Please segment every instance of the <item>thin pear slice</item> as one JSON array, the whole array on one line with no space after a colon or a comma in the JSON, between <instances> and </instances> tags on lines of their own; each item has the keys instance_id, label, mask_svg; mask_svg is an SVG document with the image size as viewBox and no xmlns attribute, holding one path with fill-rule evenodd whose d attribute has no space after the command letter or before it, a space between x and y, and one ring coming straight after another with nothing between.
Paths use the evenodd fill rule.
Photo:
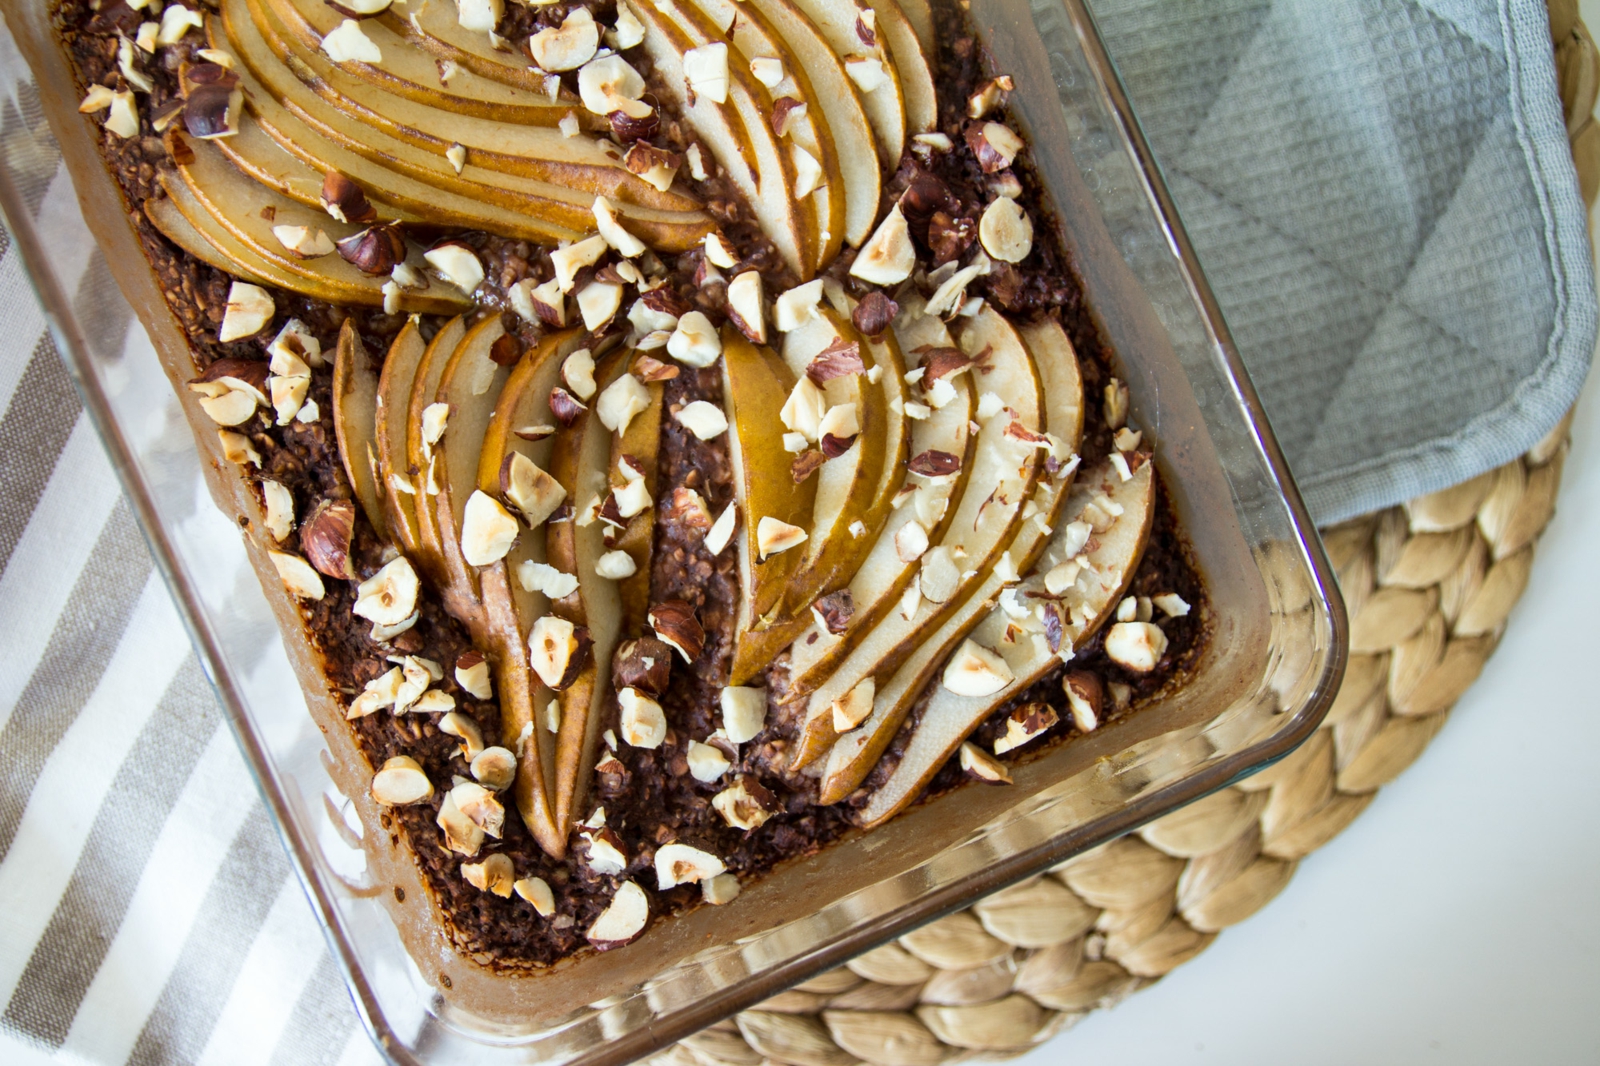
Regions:
<instances>
[{"instance_id":1,"label":"thin pear slice","mask_svg":"<svg viewBox=\"0 0 1600 1066\"><path fill-rule=\"evenodd\" d=\"M422 432L423 411L436 401L443 372L466 331L466 316L458 316L443 324L426 347L420 359L406 404L406 443L403 461L396 461L387 475L386 491L410 495L417 524L416 559L434 583L442 588L449 588L450 575L445 563L435 505L436 493L429 493L429 473L434 453L425 446Z\"/></svg>"},{"instance_id":2,"label":"thin pear slice","mask_svg":"<svg viewBox=\"0 0 1600 1066\"><path fill-rule=\"evenodd\" d=\"M972 636L977 643L1002 655L1014 679L992 695L981 697L961 696L938 684L898 765L860 811L866 826L879 825L911 803L960 745L982 721L1061 661L1048 647L1040 621L1036 631L1020 627L1000 606L990 612ZM1106 531L1097 534L1087 556L1090 566L1060 600L1069 617L1082 619L1080 624L1067 624L1062 635L1062 650L1081 647L1111 615L1131 580L1148 538L1154 507L1154 480L1148 456L1125 483L1108 462L1081 477L1066 510L1068 519L1076 518L1095 497L1105 496L1123 509ZM1066 522L1040 562L1040 573L1024 582L1017 595L1018 603L1042 605L1047 599L1042 574L1065 559L1062 547Z\"/></svg>"},{"instance_id":3,"label":"thin pear slice","mask_svg":"<svg viewBox=\"0 0 1600 1066\"><path fill-rule=\"evenodd\" d=\"M851 794L869 774L938 668L973 627L980 624L1006 586L1031 568L1043 552L1067 502L1075 468L1067 458L1080 444L1083 397L1077 362L1063 331L1048 319L1032 330L1039 343L1026 345L1045 389L1046 432L1061 442L1052 448L1063 453L1054 472L1042 471L1020 524L1000 561L1006 564L982 574L978 586L885 682L880 676L871 713L858 727L838 738L832 747L822 776L821 803L836 803ZM974 351L1025 343L1010 324L991 308L984 308L963 333L962 346Z\"/></svg>"},{"instance_id":4,"label":"thin pear slice","mask_svg":"<svg viewBox=\"0 0 1600 1066\"><path fill-rule=\"evenodd\" d=\"M908 135L933 131L938 123L938 104L930 56L937 52L925 52L919 36L896 0L867 0L875 14L875 34L887 44L887 51L896 71L903 99Z\"/></svg>"},{"instance_id":5,"label":"thin pear slice","mask_svg":"<svg viewBox=\"0 0 1600 1066\"><path fill-rule=\"evenodd\" d=\"M791 577L785 606L791 617L805 617L811 605L840 572L853 570L879 532L865 523L878 501L877 491L884 474L888 415L884 394L863 375L845 375L823 383L823 389L829 408L853 403L861 430L853 446L839 456L826 460L816 474L817 488L813 509L810 538L806 544L804 562ZM784 359L797 378L805 373L813 358L835 342L856 343L865 363L873 356L849 322L831 311L820 314L784 337ZM862 522L862 532L852 533L851 526Z\"/></svg>"},{"instance_id":6,"label":"thin pear slice","mask_svg":"<svg viewBox=\"0 0 1600 1066\"><path fill-rule=\"evenodd\" d=\"M367 147L365 155L329 140L322 132L288 109L253 76L247 50L235 49L243 61L234 68L245 91L247 114L241 126L254 122L275 146L321 174L335 170L360 185L371 201L400 209L402 218L488 231L541 243L582 239L586 231L554 223L546 218L509 209L491 200L486 186L473 186L485 193L480 197L464 195L422 181L389 167L390 158ZM240 135L223 150L232 153L243 171L251 174L272 172L277 164L259 140ZM215 18L206 21L214 47L228 48L232 45ZM305 186L296 185L282 191L290 195ZM375 141L382 136L373 132L369 139ZM315 189L320 196L320 179Z\"/></svg>"},{"instance_id":7,"label":"thin pear slice","mask_svg":"<svg viewBox=\"0 0 1600 1066\"><path fill-rule=\"evenodd\" d=\"M386 535L385 514L375 478L377 452L374 411L378 377L352 320L347 318L341 328L337 343L332 385L332 414L339 451L346 474L365 513L380 538Z\"/></svg>"},{"instance_id":8,"label":"thin pear slice","mask_svg":"<svg viewBox=\"0 0 1600 1066\"><path fill-rule=\"evenodd\" d=\"M801 768L821 756L836 739L831 704L869 676L885 683L931 633L957 610L1011 542L1042 465L1039 449L1007 432L1014 419L1025 430L1038 434L1043 423L1043 397L1038 373L1027 350L1019 341L994 347L987 356L987 372L975 367L963 376L976 375L976 388L996 393L1005 409L989 417L980 428L974 452L974 468L959 502L952 503L956 513L942 542L928 551L948 551L962 572L954 590L941 604L923 597L909 620L901 608L887 612L870 633L863 634L847 657L810 697L794 765Z\"/></svg>"},{"instance_id":9,"label":"thin pear slice","mask_svg":"<svg viewBox=\"0 0 1600 1066\"><path fill-rule=\"evenodd\" d=\"M800 692L796 682L802 660L808 663L841 640L819 624L809 607L824 593L850 587L857 610L849 625L861 624L863 599L855 599L854 577L872 555L893 512L894 498L905 482L909 431L904 413L906 368L898 346L890 335L877 342L859 335L845 316L823 308L839 334L858 341L870 375L863 388L875 417L886 422L875 486L862 495L856 519L844 522L842 539L804 573L790 577L789 618L757 633L749 633L738 645L732 671L737 678L751 677L784 648L791 647L789 694ZM965 409L959 432L965 434L970 411L964 384L957 383L962 395L956 406ZM824 492L832 487L825 478L819 478L817 512L822 511ZM836 459L823 466L822 475L830 475ZM875 385L869 379L874 371L879 379ZM808 581L810 588L799 588L801 581ZM808 559L818 558L821 553L812 552ZM814 528L823 525L814 517ZM836 536L841 523L834 522ZM964 446L951 454L962 454Z\"/></svg>"},{"instance_id":10,"label":"thin pear slice","mask_svg":"<svg viewBox=\"0 0 1600 1066\"><path fill-rule=\"evenodd\" d=\"M356 233L359 227L338 223L324 212L306 207L250 179L231 165L211 142L186 139L172 129L166 136L175 161L175 168L197 201L237 240L265 260L312 283L363 295L359 302L382 305L385 276L366 275L334 252L307 260L290 252L276 236L275 227L300 226L314 232L322 229L334 242ZM401 310L441 313L457 311L471 304L465 296L449 286L432 286L420 292L402 291L398 298ZM423 271L427 266L419 249L410 248L406 260L415 271Z\"/></svg>"},{"instance_id":11,"label":"thin pear slice","mask_svg":"<svg viewBox=\"0 0 1600 1066\"><path fill-rule=\"evenodd\" d=\"M332 145L415 180L534 217L547 229L582 233L593 225L592 205L595 195L606 195L640 238L667 251L687 249L712 227L696 201L682 194L658 190L628 171L614 151L587 134L569 138L554 128L522 127L451 114L384 93L349 78L321 56L296 50L281 33L271 33L276 21L264 14L264 26L251 20L248 9L258 0L223 0L227 40L256 79L247 89L264 88L272 100ZM273 115L268 102L247 97L259 116ZM448 155L459 146L467 153L459 171Z\"/></svg>"},{"instance_id":12,"label":"thin pear slice","mask_svg":"<svg viewBox=\"0 0 1600 1066\"><path fill-rule=\"evenodd\" d=\"M324 178L323 172L308 165L300 158L285 151L263 131L249 113L239 115L239 130L234 136L211 141L233 165L248 177L301 204L322 210L320 194ZM385 213L400 221L414 222L419 220L417 216L392 210Z\"/></svg>"},{"instance_id":13,"label":"thin pear slice","mask_svg":"<svg viewBox=\"0 0 1600 1066\"><path fill-rule=\"evenodd\" d=\"M397 140L442 157L457 143L467 148L467 157L476 167L523 176L613 198L616 202L691 211L699 206L679 194L658 190L627 170L613 149L587 133L569 137L553 125L522 125L454 113L391 94L346 73L319 52L298 47L283 30L283 25L262 6L268 0L224 0L229 35L242 47L253 30L286 71L347 119L354 119ZM283 90L277 79L269 80L261 66L252 63L258 78L272 90Z\"/></svg>"},{"instance_id":14,"label":"thin pear slice","mask_svg":"<svg viewBox=\"0 0 1600 1066\"><path fill-rule=\"evenodd\" d=\"M906 522L919 520L917 508L908 500L891 509L873 546L848 584L855 612L845 632L836 636L814 622L794 641L791 651L790 682L784 699L794 699L810 693L822 683L862 634L870 631L887 611L893 609L917 572L918 564L901 560L894 539ZM962 465L947 485L950 500L960 499L973 466L972 450L976 437L970 431L976 402L965 375L953 381L959 395L926 419L910 421L909 456L936 450L959 457ZM926 532L930 543L940 544L956 511L948 505ZM924 485L917 492L931 491Z\"/></svg>"},{"instance_id":15,"label":"thin pear slice","mask_svg":"<svg viewBox=\"0 0 1600 1066\"><path fill-rule=\"evenodd\" d=\"M719 104L706 94L690 94L682 56L695 47L716 42L711 30L669 0L661 4L624 0L622 5L645 26L643 46L656 66L659 82L690 127L701 138L752 209L761 228L790 268L804 280L811 276L814 261L815 220L804 221L805 209L793 199L794 174L792 160L781 150L769 123L770 107L757 104L765 91L730 58L726 102Z\"/></svg>"},{"instance_id":16,"label":"thin pear slice","mask_svg":"<svg viewBox=\"0 0 1600 1066\"><path fill-rule=\"evenodd\" d=\"M793 0L741 0L741 17L765 20L772 36L786 47L795 70L803 75L810 87L810 96L834 144L845 190L844 241L855 248L865 241L875 225L881 192L882 170L876 138L864 108L858 88L847 76L842 62L809 19L794 6ZM872 143L876 150L870 154L859 148Z\"/></svg>"},{"instance_id":17,"label":"thin pear slice","mask_svg":"<svg viewBox=\"0 0 1600 1066\"><path fill-rule=\"evenodd\" d=\"M388 279L374 278L360 284L310 271L296 273L264 257L237 237L198 198L179 175L167 171L157 177L174 208L200 237L215 250L212 257L194 253L227 272L261 279L271 285L327 302L381 307L383 301L382 284ZM469 302L460 294L438 287L423 292L402 294L402 306L412 310L442 313L458 310Z\"/></svg>"},{"instance_id":18,"label":"thin pear slice","mask_svg":"<svg viewBox=\"0 0 1600 1066\"><path fill-rule=\"evenodd\" d=\"M660 382L645 385L651 396L646 408L634 416L624 432L613 433L608 474L612 487L622 487L630 477L621 471L624 457L641 478L653 496L656 491L664 389ZM626 552L635 564L635 573L618 581L622 615L622 632L635 635L646 622L650 601L650 578L656 509L653 500L651 505L632 517L609 550Z\"/></svg>"},{"instance_id":19,"label":"thin pear slice","mask_svg":"<svg viewBox=\"0 0 1600 1066\"><path fill-rule=\"evenodd\" d=\"M789 453L783 448L784 427L778 415L797 380L783 360L769 349L758 349L730 326L723 329L724 408L729 422L727 438L739 524L736 544L742 601L735 636L735 661L744 661L736 649L746 633L765 628L770 613L781 604L787 578L804 556L799 546L761 558L757 535L763 517L808 530L816 494L815 477L796 484L791 474ZM742 684L754 671L734 677L732 684Z\"/></svg>"},{"instance_id":20,"label":"thin pear slice","mask_svg":"<svg viewBox=\"0 0 1600 1066\"><path fill-rule=\"evenodd\" d=\"M278 281L269 275L271 265L260 263L262 269L232 260L197 230L178 209L170 197L146 200L143 209L146 217L164 237L182 250L213 267L247 281L262 285L278 285Z\"/></svg>"},{"instance_id":21,"label":"thin pear slice","mask_svg":"<svg viewBox=\"0 0 1600 1066\"><path fill-rule=\"evenodd\" d=\"M466 503L477 487L477 473L487 429L510 369L493 359L493 345L505 332L501 315L491 314L468 329L443 369L435 401L450 405L447 426L421 476L418 500L431 502L448 582L444 595L447 607L477 637L486 628L478 570L466 561L460 544ZM413 432L421 432L421 421L413 426ZM425 456L428 450L425 439L421 446ZM430 493L437 482L437 496Z\"/></svg>"},{"instance_id":22,"label":"thin pear slice","mask_svg":"<svg viewBox=\"0 0 1600 1066\"><path fill-rule=\"evenodd\" d=\"M394 487L394 476L400 473L410 485L412 480L404 475L408 462L407 444L409 429L407 418L412 390L427 347L417 317L411 316L392 342L385 358L374 398L374 432L377 455L377 495L383 502L388 534L404 554L415 555L420 546L414 495Z\"/></svg>"},{"instance_id":23,"label":"thin pear slice","mask_svg":"<svg viewBox=\"0 0 1600 1066\"><path fill-rule=\"evenodd\" d=\"M481 77L538 92L543 91L544 73L532 67L520 49L521 42L514 42L515 51L501 51L495 48L486 34L469 31L459 25L457 4L452 0L410 0L408 4L392 6L376 20L443 62L450 62Z\"/></svg>"},{"instance_id":24,"label":"thin pear slice","mask_svg":"<svg viewBox=\"0 0 1600 1066\"><path fill-rule=\"evenodd\" d=\"M557 737L546 727L548 706L553 696L530 667L527 637L534 622L551 611L544 592L524 587L517 576L522 565L546 562L545 530L536 529L521 533L505 558L479 571L490 646L495 662L501 715L501 743L517 754L518 774L512 788L520 815L542 849L559 858L565 853L566 836L558 826L555 811L557 768ZM583 343L582 330L572 330L550 335L525 352L507 379L485 433L478 469L478 489L498 498L501 494L500 472L505 459L514 452L524 455L542 469L549 470L554 443L551 437L529 440L517 433L529 427L556 425L549 407L550 390L560 382L561 363Z\"/></svg>"},{"instance_id":25,"label":"thin pear slice","mask_svg":"<svg viewBox=\"0 0 1600 1066\"><path fill-rule=\"evenodd\" d=\"M882 63L885 80L871 91L860 91L859 96L875 135L882 167L886 173L893 173L898 167L906 142L907 117L898 72L882 45L866 45L857 33L856 26L861 11L852 0L791 0L801 13L809 19L848 71L849 60L858 58L875 59Z\"/></svg>"},{"instance_id":26,"label":"thin pear slice","mask_svg":"<svg viewBox=\"0 0 1600 1066\"><path fill-rule=\"evenodd\" d=\"M549 473L566 488L574 510L574 518L546 526L549 561L561 571L577 575L578 590L551 606L556 614L588 629L592 643L590 663L576 681L559 694L559 729L557 739L555 821L564 838L584 797L603 729L611 679L610 662L621 631L622 601L616 581L599 576L597 565L607 549L604 540L605 524L590 514L610 491L609 471L612 437L592 408L582 413L575 424L556 435ZM626 371L623 352L619 351L600 361L594 379L601 392Z\"/></svg>"},{"instance_id":27,"label":"thin pear slice","mask_svg":"<svg viewBox=\"0 0 1600 1066\"><path fill-rule=\"evenodd\" d=\"M351 60L340 64L341 69L385 90L445 110L487 119L531 125L555 125L567 111L582 108L570 90L552 100L542 86L512 85L503 80L486 78L458 64L447 80L442 78L436 58L388 26L382 19L365 19L361 29L382 54L382 62L374 64ZM318 51L323 37L341 24L345 16L321 0L267 0L273 12L304 48Z\"/></svg>"},{"instance_id":28,"label":"thin pear slice","mask_svg":"<svg viewBox=\"0 0 1600 1066\"><path fill-rule=\"evenodd\" d=\"M938 51L937 33L934 16L929 0L898 0L900 8L912 27L925 55L929 57L937 56ZM935 65L930 57L930 66Z\"/></svg>"},{"instance_id":29,"label":"thin pear slice","mask_svg":"<svg viewBox=\"0 0 1600 1066\"><path fill-rule=\"evenodd\" d=\"M838 149L805 69L759 12L737 0L694 0L694 4L733 45L730 60L749 70L751 59L777 59L782 65L782 77L767 89L774 104L783 99L797 100L804 106L791 111L785 135L779 138L780 146L785 139L811 155L820 166L823 175L809 197L813 201L819 230L814 268L820 272L839 254L847 225L846 198L861 195L865 191L846 182L847 173L841 168Z\"/></svg>"}]
</instances>

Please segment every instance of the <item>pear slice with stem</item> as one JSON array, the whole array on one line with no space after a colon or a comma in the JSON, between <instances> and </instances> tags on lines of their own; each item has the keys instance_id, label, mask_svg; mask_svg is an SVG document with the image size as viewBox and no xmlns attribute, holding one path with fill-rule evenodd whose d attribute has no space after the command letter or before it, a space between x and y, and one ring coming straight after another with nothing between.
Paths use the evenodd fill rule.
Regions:
<instances>
[{"instance_id":1,"label":"pear slice with stem","mask_svg":"<svg viewBox=\"0 0 1600 1066\"><path fill-rule=\"evenodd\" d=\"M1053 601L1066 613L1060 651L1082 647L1111 615L1127 588L1146 543L1154 510L1154 479L1149 456L1133 456L1133 477L1125 483L1109 462L1081 476L1065 511L1069 520L1079 517L1098 497L1108 499L1122 509L1085 553L1089 565L1058 601L1048 595L1042 575L1066 559L1062 546L1068 540L1065 521L1040 560L1040 572L1021 584L1016 601L1035 608L1025 621L1037 624L1026 629L999 607L990 612L971 636L978 645L1001 655L1012 678L988 696L961 696L940 682L926 707L897 766L860 811L865 826L881 824L911 803L960 745L983 720L1062 660L1049 648L1038 613Z\"/></svg>"},{"instance_id":2,"label":"pear slice with stem","mask_svg":"<svg viewBox=\"0 0 1600 1066\"><path fill-rule=\"evenodd\" d=\"M365 513L380 538L386 535L385 514L375 476L377 451L374 411L378 377L352 320L347 318L342 326L337 340L332 387L332 415L338 448L346 474Z\"/></svg>"},{"instance_id":3,"label":"pear slice with stem","mask_svg":"<svg viewBox=\"0 0 1600 1066\"><path fill-rule=\"evenodd\" d=\"M730 58L726 102L719 103L706 93L690 93L683 56L696 47L719 43L712 32L669 0L661 4L624 0L620 7L631 12L646 29L642 45L658 70L659 81L690 128L701 139L750 206L762 230L791 269L803 280L811 277L816 233L815 220L802 219L807 209L794 201L794 167L788 155L780 149L769 122L770 106L760 107L761 87Z\"/></svg>"},{"instance_id":4,"label":"pear slice with stem","mask_svg":"<svg viewBox=\"0 0 1600 1066\"><path fill-rule=\"evenodd\" d=\"M495 662L500 706L502 744L517 754L518 773L512 788L518 809L531 834L546 852L558 858L565 854L566 838L556 819L557 736L547 729L549 704L554 697L530 667L528 639L533 623L551 611L545 591L522 584L521 569L546 563L545 530L536 529L520 534L505 558L479 570L490 648ZM585 339L580 329L551 334L526 351L508 376L485 432L477 473L478 489L498 499L502 496L501 472L508 457L519 453L547 472L552 463L553 435L528 439L530 427L552 427L557 423L549 407L550 390L559 384L562 363Z\"/></svg>"},{"instance_id":5,"label":"pear slice with stem","mask_svg":"<svg viewBox=\"0 0 1600 1066\"><path fill-rule=\"evenodd\" d=\"M810 696L794 765L801 768L820 757L837 737L830 705L869 675L885 683L927 637L963 604L984 574L992 571L1001 553L1010 545L1043 464L1039 447L1017 437L1013 425L1032 435L1041 432L1044 414L1041 382L1031 356L1013 330L1009 342L966 352L984 361L961 375L975 378L977 388L995 393L1003 407L984 421L974 448L973 469L961 498L950 504L956 511L944 538L921 556L918 582L924 592L909 619L904 608L887 612L872 630L855 638L850 654ZM936 562L960 575L934 596L930 576Z\"/></svg>"},{"instance_id":6,"label":"pear slice with stem","mask_svg":"<svg viewBox=\"0 0 1600 1066\"><path fill-rule=\"evenodd\" d=\"M542 85L510 84L506 80L486 78L460 65L445 78L435 57L378 18L362 20L362 31L382 53L382 62L372 63L351 60L339 64L341 69L384 90L444 110L492 120L532 125L555 126L567 111L581 108L574 94L567 90L552 100ZM345 16L321 0L266 0L272 11L303 48L318 50L324 37L343 23Z\"/></svg>"}]
</instances>

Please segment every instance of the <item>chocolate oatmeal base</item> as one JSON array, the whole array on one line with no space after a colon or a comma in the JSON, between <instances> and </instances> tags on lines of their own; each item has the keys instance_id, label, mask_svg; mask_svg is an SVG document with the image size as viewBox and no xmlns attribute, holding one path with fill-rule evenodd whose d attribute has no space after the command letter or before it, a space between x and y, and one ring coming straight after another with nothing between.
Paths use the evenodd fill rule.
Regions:
<instances>
[{"instance_id":1,"label":"chocolate oatmeal base","mask_svg":"<svg viewBox=\"0 0 1600 1066\"><path fill-rule=\"evenodd\" d=\"M590 948L584 936L622 881L651 868L657 847L679 841L712 852L745 884L783 862L811 855L853 828L856 808L892 771L922 711L926 694L861 789L839 805L820 806L815 777L788 769L805 707L770 705L766 730L736 750L729 780L743 776L771 792L774 817L748 833L731 828L710 806L719 783L701 783L686 771L689 740L709 736L718 724L718 694L729 678L739 589L733 552L714 557L702 545L705 529L735 495L725 437L703 442L672 418L663 418L650 583L652 604L675 598L692 604L706 632L706 649L692 670L674 656L670 685L660 699L670 730L657 750L621 745L591 791L590 808L601 804L628 860L624 873L604 877L590 869L582 842L559 862L544 853L516 815L476 859L497 853L510 857L517 878L542 877L552 888L556 911L546 919L517 894L504 899L467 883L435 820L445 789L426 802L384 810L388 832L408 841L458 950L484 966L507 971L531 970ZM988 718L971 738L989 750L1013 708L1038 701L1057 709L1059 721L1037 740L998 757L1004 762L1030 761L1076 736L1061 688L1067 669L1096 674L1108 692L1102 722L1121 719L1185 678L1205 642L1205 592L1164 490L1158 490L1153 530L1128 595L1176 593L1195 608L1185 617L1164 620L1170 649L1161 667L1147 675L1129 673L1105 655L1099 635L1066 667L1059 667ZM1086 469L1113 453L1112 435L1099 400L1112 375L1110 353L1084 306L1075 266L1060 247L1037 176L1021 164L1011 171L1041 236L1022 268L1001 264L970 288L1021 322L1047 315L1058 319L1076 347L1088 399L1080 456ZM346 704L391 666L388 656L417 655L447 666L442 686L489 736L500 737L500 708L464 691L447 670L473 643L425 582L416 626L387 642L373 641L366 623L352 614L356 584L332 579L322 600L303 605L306 638L314 642L329 684ZM143 204L165 195L155 177L172 162L145 117L146 135L125 140L103 131L100 142L163 290L201 370L219 358L263 359L262 340L216 341L232 278L171 245L144 217ZM885 206L899 200L915 237L945 263L970 247L994 182L965 150L917 155L908 150L883 193ZM262 461L250 481L274 480L290 488L304 518L322 501L353 501L331 423L330 367L315 367L310 392L321 418L251 434ZM410 755L436 783L469 773L457 738L440 733L437 714L370 714L348 723L373 768L395 755ZM56 17L83 86L124 87L117 69L118 31L131 35L145 16L120 1L63 0ZM502 316L519 352L545 332L510 312L505 293L521 279L553 276L547 249L485 233L414 232L421 239L450 235L470 243L487 266L482 309ZM959 9L938 7L940 127L958 146L967 135L966 99L991 72ZM265 338L291 317L305 322L331 358L342 323L353 320L371 357L380 361L406 316L324 303L272 289L278 315ZM772 293L796 282L725 177L691 184L743 257L741 269L759 269ZM699 248L667 260L676 303L701 310L719 326L725 318L725 282L708 283ZM664 387L669 412L700 398L721 404L719 372L683 367ZM177 96L177 70L197 44L169 47L150 68L152 112ZM383 564L386 547L356 506L351 566L363 578ZM560 22L575 4L530 9L508 4L506 37ZM701 894L692 883L652 894L657 919L700 905ZM691 139L679 123L664 116L651 143L681 153ZM847 249L826 272L859 298L872 289L848 275L855 254ZM956 789L967 781L953 757L924 793L924 799ZM767 692L783 691L787 652L767 669ZM432 338L445 319L422 316L423 337ZM680 489L695 489L710 513L688 505ZM613 695L606 725L617 724Z\"/></svg>"}]
</instances>

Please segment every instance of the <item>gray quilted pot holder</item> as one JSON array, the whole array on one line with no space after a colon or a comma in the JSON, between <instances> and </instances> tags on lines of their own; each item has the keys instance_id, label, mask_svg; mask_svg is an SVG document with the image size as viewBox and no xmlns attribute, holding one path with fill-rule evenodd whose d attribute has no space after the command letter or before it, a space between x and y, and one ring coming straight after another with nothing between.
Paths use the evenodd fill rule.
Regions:
<instances>
[{"instance_id":1,"label":"gray quilted pot holder","mask_svg":"<svg viewBox=\"0 0 1600 1066\"><path fill-rule=\"evenodd\" d=\"M1095 14L1292 468L1318 522L1333 522L1448 486L1508 461L1538 440L1573 404L1589 365L1596 332L1596 302L1589 242L1556 84L1545 4L1529 0L1094 0Z\"/></svg>"}]
</instances>

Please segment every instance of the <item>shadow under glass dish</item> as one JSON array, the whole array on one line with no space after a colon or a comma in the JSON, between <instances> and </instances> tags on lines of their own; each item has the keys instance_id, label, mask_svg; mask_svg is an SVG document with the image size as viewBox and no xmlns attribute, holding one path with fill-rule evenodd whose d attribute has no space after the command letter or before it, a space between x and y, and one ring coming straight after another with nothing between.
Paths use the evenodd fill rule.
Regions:
<instances>
[{"instance_id":1,"label":"shadow under glass dish","mask_svg":"<svg viewBox=\"0 0 1600 1066\"><path fill-rule=\"evenodd\" d=\"M29 210L27 152L5 153L2 204L90 414L105 442L370 1032L393 1061L419 1064L568 1062L612 1066L648 1053L911 928L1122 833L1283 757L1314 730L1338 686L1345 659L1345 619L1329 568L1087 10L1079 0L972 0L971 19L998 66L1017 81L1010 102L1056 210L1090 307L1131 390L1134 419L1156 443L1157 464L1206 582L1213 631L1192 673L1180 689L1133 715L1016 768L1013 788L955 790L867 834L853 833L815 857L782 865L723 907L705 907L658 925L626 949L568 960L535 977L492 976L458 957L407 952L388 885L366 868L358 818L336 786L328 742L309 713L279 629L283 611L263 593L228 513L249 513L237 478L209 475L164 365L185 366L187 349L156 286L95 143L95 127L75 113L77 91L42 4L0 0L0 7L31 66L89 225L89 233ZM54 268L68 249L93 259L76 293L65 293Z\"/></svg>"}]
</instances>

